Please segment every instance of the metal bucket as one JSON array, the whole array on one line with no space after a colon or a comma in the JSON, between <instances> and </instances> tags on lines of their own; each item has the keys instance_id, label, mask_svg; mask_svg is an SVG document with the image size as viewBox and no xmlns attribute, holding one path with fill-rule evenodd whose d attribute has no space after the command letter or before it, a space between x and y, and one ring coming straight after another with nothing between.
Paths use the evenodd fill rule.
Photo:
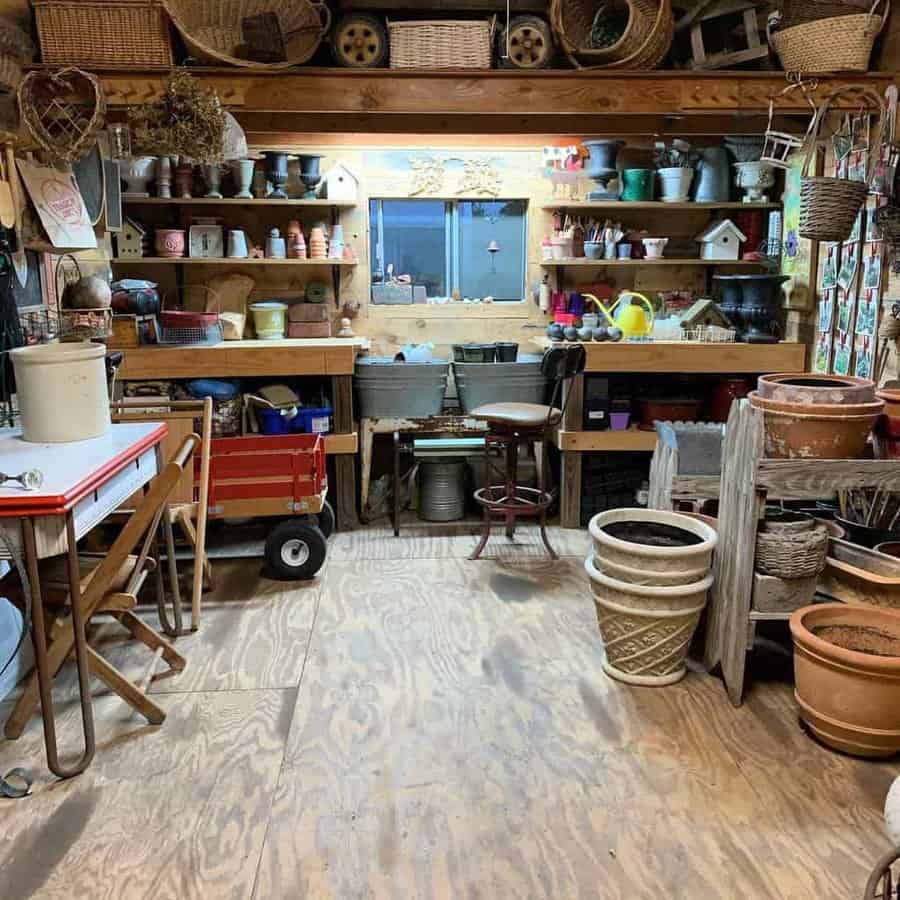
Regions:
<instances>
[{"instance_id":1,"label":"metal bucket","mask_svg":"<svg viewBox=\"0 0 900 900\"><path fill-rule=\"evenodd\" d=\"M428 363L410 363L394 362L391 358L375 358L357 359L354 380L357 393L359 416L369 418L400 417L422 417L438 415L441 410L449 372L449 363L439 359Z\"/></svg>"},{"instance_id":2,"label":"metal bucket","mask_svg":"<svg viewBox=\"0 0 900 900\"><path fill-rule=\"evenodd\" d=\"M421 461L419 470L420 488L420 518L426 521L441 522L457 521L464 517L466 492L466 462L462 459L430 459Z\"/></svg>"},{"instance_id":3,"label":"metal bucket","mask_svg":"<svg viewBox=\"0 0 900 900\"><path fill-rule=\"evenodd\" d=\"M541 373L541 356L521 356L518 361L506 363L454 363L454 373L460 404L465 414L484 404L500 402L545 403L547 381Z\"/></svg>"}]
</instances>

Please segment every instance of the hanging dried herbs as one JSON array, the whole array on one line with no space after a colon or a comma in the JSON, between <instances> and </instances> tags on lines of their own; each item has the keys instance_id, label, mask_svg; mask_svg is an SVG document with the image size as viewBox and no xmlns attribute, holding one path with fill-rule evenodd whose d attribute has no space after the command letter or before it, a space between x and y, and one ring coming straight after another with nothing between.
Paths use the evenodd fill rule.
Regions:
<instances>
[{"instance_id":1,"label":"hanging dried herbs","mask_svg":"<svg viewBox=\"0 0 900 900\"><path fill-rule=\"evenodd\" d=\"M205 87L187 72L179 71L169 79L161 102L131 107L128 112L128 121L132 131L134 149L137 154L160 156L180 156L200 164L221 162L225 127L225 111L215 91Z\"/></svg>"}]
</instances>

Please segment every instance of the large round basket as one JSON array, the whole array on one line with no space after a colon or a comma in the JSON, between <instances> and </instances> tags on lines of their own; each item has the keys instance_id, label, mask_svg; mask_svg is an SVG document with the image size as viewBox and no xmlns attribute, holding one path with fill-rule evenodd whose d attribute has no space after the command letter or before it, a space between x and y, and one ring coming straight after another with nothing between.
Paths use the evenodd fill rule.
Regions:
<instances>
[{"instance_id":1,"label":"large round basket","mask_svg":"<svg viewBox=\"0 0 900 900\"><path fill-rule=\"evenodd\" d=\"M550 13L551 24L559 42L572 64L579 68L651 69L660 66L668 53L674 35L674 22L670 0L599 0L551 0ZM608 47L594 48L590 47L590 38L595 18L604 7L612 8L616 6L625 7L629 18L622 36Z\"/></svg>"},{"instance_id":2,"label":"large round basket","mask_svg":"<svg viewBox=\"0 0 900 900\"><path fill-rule=\"evenodd\" d=\"M255 68L281 69L306 63L313 55L330 27L331 15L327 5L319 0L165 0L165 4L171 18L181 34L191 55L201 60ZM237 56L243 41L242 20L265 13L276 13L284 42L286 59L282 61L265 63Z\"/></svg>"},{"instance_id":3,"label":"large round basket","mask_svg":"<svg viewBox=\"0 0 900 900\"><path fill-rule=\"evenodd\" d=\"M860 72L868 71L871 52L876 39L885 26L890 10L889 0L885 0L884 13L878 16L876 10L883 0L876 0L869 12L823 18L787 27L779 31L767 30L769 41L786 71L803 73Z\"/></svg>"}]
</instances>

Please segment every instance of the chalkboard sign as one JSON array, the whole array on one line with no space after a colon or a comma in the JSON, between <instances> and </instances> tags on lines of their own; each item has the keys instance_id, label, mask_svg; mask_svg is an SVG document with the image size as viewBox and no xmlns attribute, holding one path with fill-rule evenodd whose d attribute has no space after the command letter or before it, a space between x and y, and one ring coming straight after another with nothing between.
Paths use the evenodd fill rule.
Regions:
<instances>
[{"instance_id":1,"label":"chalkboard sign","mask_svg":"<svg viewBox=\"0 0 900 900\"><path fill-rule=\"evenodd\" d=\"M26 254L28 265L28 278L24 287L20 283L15 273L10 273L10 278L13 296L18 309L42 305L44 301L42 278L42 254L28 250Z\"/></svg>"},{"instance_id":2,"label":"chalkboard sign","mask_svg":"<svg viewBox=\"0 0 900 900\"><path fill-rule=\"evenodd\" d=\"M103 213L105 192L104 187L104 166L99 146L96 142L88 155L73 164L73 171L84 202L88 217L92 225L97 225Z\"/></svg>"}]
</instances>

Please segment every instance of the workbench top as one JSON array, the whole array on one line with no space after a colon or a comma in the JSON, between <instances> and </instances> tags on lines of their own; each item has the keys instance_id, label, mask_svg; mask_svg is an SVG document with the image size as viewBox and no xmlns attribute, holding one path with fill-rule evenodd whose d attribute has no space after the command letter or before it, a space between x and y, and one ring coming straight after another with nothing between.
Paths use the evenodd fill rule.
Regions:
<instances>
[{"instance_id":1,"label":"workbench top","mask_svg":"<svg viewBox=\"0 0 900 900\"><path fill-rule=\"evenodd\" d=\"M364 337L351 338L320 338L225 341L211 346L148 346L124 350L124 360L119 371L119 378L129 380L216 377L288 376L305 375L352 375L356 356L369 348L369 341Z\"/></svg>"}]
</instances>

